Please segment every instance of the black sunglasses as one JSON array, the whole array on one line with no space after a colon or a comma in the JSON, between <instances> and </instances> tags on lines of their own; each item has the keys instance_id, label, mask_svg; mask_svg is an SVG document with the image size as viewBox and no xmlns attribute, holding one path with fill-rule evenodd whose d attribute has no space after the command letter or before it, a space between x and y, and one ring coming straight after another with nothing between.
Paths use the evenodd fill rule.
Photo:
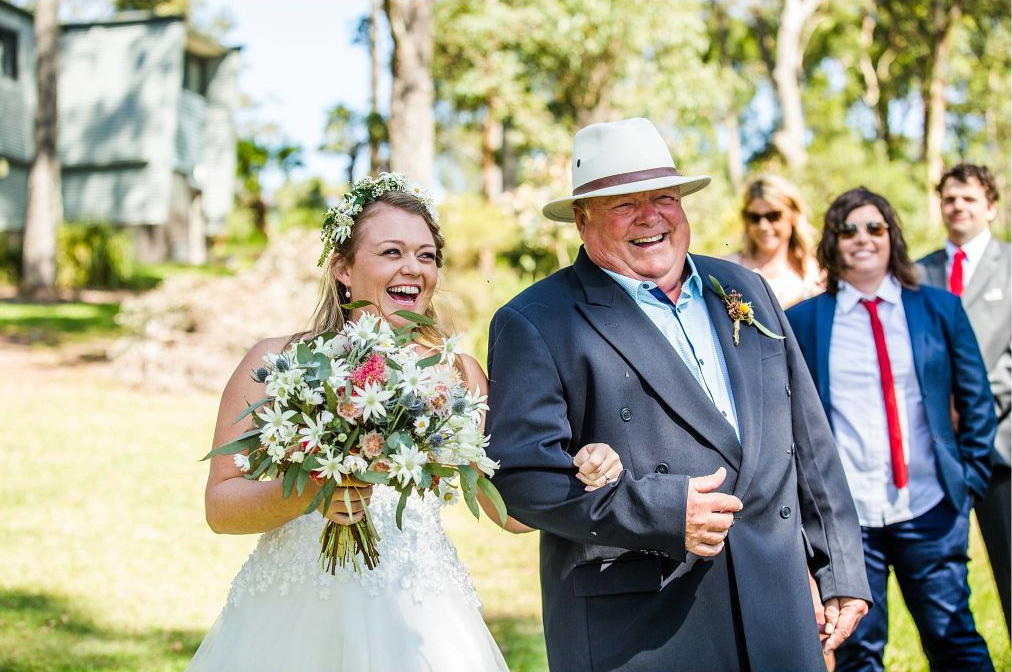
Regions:
<instances>
[{"instance_id":1,"label":"black sunglasses","mask_svg":"<svg viewBox=\"0 0 1012 672\"><path fill-rule=\"evenodd\" d=\"M846 222L839 225L835 228L836 235L841 239L850 239L854 237L858 234L860 228L864 228L871 237L878 237L883 235L888 231L889 225L885 222L870 221L862 224L855 222Z\"/></svg>"},{"instance_id":2,"label":"black sunglasses","mask_svg":"<svg viewBox=\"0 0 1012 672\"><path fill-rule=\"evenodd\" d=\"M764 219L765 219L772 224L777 223L781 218L783 214L782 211L773 211L758 213L750 211L746 211L742 213L745 220L749 225L757 225Z\"/></svg>"}]
</instances>

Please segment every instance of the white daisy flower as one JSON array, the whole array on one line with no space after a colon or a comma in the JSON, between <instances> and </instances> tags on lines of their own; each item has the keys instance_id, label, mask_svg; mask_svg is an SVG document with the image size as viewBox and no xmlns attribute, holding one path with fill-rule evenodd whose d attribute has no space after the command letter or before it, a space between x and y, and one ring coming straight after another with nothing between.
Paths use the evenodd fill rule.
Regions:
<instances>
[{"instance_id":1,"label":"white daisy flower","mask_svg":"<svg viewBox=\"0 0 1012 672\"><path fill-rule=\"evenodd\" d=\"M301 400L309 404L316 406L322 405L324 402L324 395L319 391L306 387L302 387L299 392L299 396Z\"/></svg>"},{"instance_id":2,"label":"white daisy flower","mask_svg":"<svg viewBox=\"0 0 1012 672\"><path fill-rule=\"evenodd\" d=\"M484 455L483 455L474 461L477 468L488 476L492 476L499 467L499 463Z\"/></svg>"},{"instance_id":3,"label":"white daisy flower","mask_svg":"<svg viewBox=\"0 0 1012 672\"><path fill-rule=\"evenodd\" d=\"M290 462L297 463L301 464L304 460L306 454L302 451L295 451L289 456Z\"/></svg>"},{"instance_id":4,"label":"white daisy flower","mask_svg":"<svg viewBox=\"0 0 1012 672\"><path fill-rule=\"evenodd\" d=\"M276 436L281 429L292 424L288 419L295 416L296 412L292 410L285 410L278 404L276 403L257 412L257 416L266 423L261 428L261 434L269 437Z\"/></svg>"},{"instance_id":5,"label":"white daisy flower","mask_svg":"<svg viewBox=\"0 0 1012 672\"><path fill-rule=\"evenodd\" d=\"M371 383L366 383L365 388L355 387L355 393L351 400L354 405L362 409L362 416L363 420L367 421L373 416L378 417L386 415L386 410L383 403L392 397L395 391L391 390L385 390L382 385Z\"/></svg>"},{"instance_id":6,"label":"white daisy flower","mask_svg":"<svg viewBox=\"0 0 1012 672\"><path fill-rule=\"evenodd\" d=\"M304 450L308 451L320 446L323 440L323 436L326 430L326 424L320 417L314 418L304 413L303 415L306 425L299 430L299 434L303 443Z\"/></svg>"},{"instance_id":7,"label":"white daisy flower","mask_svg":"<svg viewBox=\"0 0 1012 672\"><path fill-rule=\"evenodd\" d=\"M390 475L397 478L402 487L412 482L417 485L420 481L423 473L423 468L428 460L427 455L412 445L403 448L397 453L390 457L391 464Z\"/></svg>"},{"instance_id":8,"label":"white daisy flower","mask_svg":"<svg viewBox=\"0 0 1012 672\"><path fill-rule=\"evenodd\" d=\"M286 456L286 448L284 445L277 443L273 443L267 448L267 452L272 461L279 464Z\"/></svg>"},{"instance_id":9,"label":"white daisy flower","mask_svg":"<svg viewBox=\"0 0 1012 672\"><path fill-rule=\"evenodd\" d=\"M320 465L317 471L322 478L333 478L338 479L345 474L348 473L344 466L342 458L338 456L328 456L320 460Z\"/></svg>"},{"instance_id":10,"label":"white daisy flower","mask_svg":"<svg viewBox=\"0 0 1012 672\"><path fill-rule=\"evenodd\" d=\"M233 455L233 461L236 467L241 471L245 473L250 471L251 466L250 461L247 455L239 453Z\"/></svg>"},{"instance_id":11,"label":"white daisy flower","mask_svg":"<svg viewBox=\"0 0 1012 672\"><path fill-rule=\"evenodd\" d=\"M419 395L422 393L426 382L429 378L428 370L424 369L420 369L412 363L403 365L397 387L405 393Z\"/></svg>"},{"instance_id":12,"label":"white daisy flower","mask_svg":"<svg viewBox=\"0 0 1012 672\"><path fill-rule=\"evenodd\" d=\"M420 416L416 418L413 424L414 430L417 435L422 436L429 428L431 424L430 419L426 416Z\"/></svg>"},{"instance_id":13,"label":"white daisy flower","mask_svg":"<svg viewBox=\"0 0 1012 672\"><path fill-rule=\"evenodd\" d=\"M441 363L452 364L456 355L460 352L460 335L455 335L444 339L442 351Z\"/></svg>"},{"instance_id":14,"label":"white daisy flower","mask_svg":"<svg viewBox=\"0 0 1012 672\"><path fill-rule=\"evenodd\" d=\"M347 472L345 473L363 473L368 470L368 464L365 459L357 455L347 455L343 461L343 465Z\"/></svg>"}]
</instances>

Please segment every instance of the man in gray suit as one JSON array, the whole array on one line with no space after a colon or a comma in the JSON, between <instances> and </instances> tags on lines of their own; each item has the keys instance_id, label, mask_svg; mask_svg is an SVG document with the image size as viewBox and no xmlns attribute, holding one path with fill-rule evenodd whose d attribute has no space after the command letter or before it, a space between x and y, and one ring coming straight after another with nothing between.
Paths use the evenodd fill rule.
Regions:
<instances>
[{"instance_id":1,"label":"man in gray suit","mask_svg":"<svg viewBox=\"0 0 1012 672\"><path fill-rule=\"evenodd\" d=\"M974 506L988 552L1008 627L1010 620L1010 555L1010 540L1012 501L1010 497L1010 444L1012 437L1009 415L1012 404L1012 269L1009 244L994 239L989 228L997 215L998 190L988 167L969 164L959 164L943 174L937 188L941 201L941 211L947 232L945 246L920 260L924 284L946 288L960 296L973 328L986 366L1000 424L994 446L992 474L986 495Z\"/></svg>"},{"instance_id":2,"label":"man in gray suit","mask_svg":"<svg viewBox=\"0 0 1012 672\"><path fill-rule=\"evenodd\" d=\"M540 530L543 615L550 668L557 671L677 672L702 670L786 672L823 669L823 652L839 646L867 610L869 592L856 513L826 418L794 335L769 286L756 274L732 263L689 253L690 229L680 199L710 183L709 177L680 175L662 138L648 119L589 125L576 134L572 161L574 194L548 203L542 212L552 220L575 222L584 244L574 264L531 286L497 312L490 327L489 454L502 463L494 479L512 516ZM610 485L589 493L576 478L571 455L587 443L606 443L620 454L626 471ZM826 606L822 647L808 578L811 571Z\"/></svg>"}]
</instances>

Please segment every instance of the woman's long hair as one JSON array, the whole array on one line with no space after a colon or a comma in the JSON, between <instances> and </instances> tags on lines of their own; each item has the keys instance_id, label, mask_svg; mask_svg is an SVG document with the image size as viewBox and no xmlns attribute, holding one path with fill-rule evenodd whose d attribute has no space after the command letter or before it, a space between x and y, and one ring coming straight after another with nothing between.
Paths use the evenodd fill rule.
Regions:
<instances>
[{"instance_id":1,"label":"woman's long hair","mask_svg":"<svg viewBox=\"0 0 1012 672\"><path fill-rule=\"evenodd\" d=\"M819 263L826 272L826 289L829 294L837 294L839 282L846 271L839 250L838 227L844 223L851 211L866 205L870 205L878 209L887 225L890 242L890 253L887 270L904 286L915 289L918 285L918 275L915 267L909 257L898 214L884 197L861 186L843 193L834 200L825 214L823 234L818 246L817 254Z\"/></svg>"},{"instance_id":2,"label":"woman's long hair","mask_svg":"<svg viewBox=\"0 0 1012 672\"><path fill-rule=\"evenodd\" d=\"M808 218L808 209L797 187L787 179L771 174L765 174L757 177L747 185L742 198L742 220L745 226L743 248L744 256L751 259L755 257L757 250L755 243L748 234L748 224L745 220L744 214L751 202L757 198L767 202L792 216L792 229L788 244L788 262L799 276L805 277L814 257L813 231Z\"/></svg>"},{"instance_id":3,"label":"woman's long hair","mask_svg":"<svg viewBox=\"0 0 1012 672\"><path fill-rule=\"evenodd\" d=\"M436 266L441 269L443 262L443 250L445 242L435 221L427 207L413 195L398 191L391 191L383 194L365 206L359 214L354 217L355 223L351 228L351 234L345 241L337 245L326 261L320 287L319 298L307 331L300 338L311 339L320 334L340 330L350 318L350 312L342 306L350 300L347 296L348 288L334 277L335 264L345 261L353 261L362 236L361 232L363 224L378 211L382 210L380 204L397 208L422 217L432 235L436 248ZM428 347L437 347L446 335L438 326L419 326L417 342ZM423 314L437 321L436 310L431 302Z\"/></svg>"}]
</instances>

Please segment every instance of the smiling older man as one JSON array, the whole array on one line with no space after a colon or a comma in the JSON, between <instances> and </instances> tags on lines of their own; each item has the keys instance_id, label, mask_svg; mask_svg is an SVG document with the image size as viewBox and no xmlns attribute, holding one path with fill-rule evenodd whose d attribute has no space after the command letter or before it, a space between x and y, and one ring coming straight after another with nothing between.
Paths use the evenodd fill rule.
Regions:
<instances>
[{"instance_id":1,"label":"smiling older man","mask_svg":"<svg viewBox=\"0 0 1012 672\"><path fill-rule=\"evenodd\" d=\"M490 454L502 463L495 479L513 517L541 530L541 576L548 657L552 670L676 671L681 670L816 670L824 664L807 575L811 570L826 602L827 650L837 647L865 613L869 596L856 514L823 410L789 326L770 289L758 275L728 262L689 253L691 230L680 199L708 185L709 177L679 175L664 140L647 119L631 119L586 127L576 134L573 156L573 195L550 202L543 211L550 219L575 222L584 244L575 263L527 289L498 311L490 327ZM576 478L571 456L582 444L608 443L621 455L626 471L612 486L588 494Z\"/></svg>"}]
</instances>

